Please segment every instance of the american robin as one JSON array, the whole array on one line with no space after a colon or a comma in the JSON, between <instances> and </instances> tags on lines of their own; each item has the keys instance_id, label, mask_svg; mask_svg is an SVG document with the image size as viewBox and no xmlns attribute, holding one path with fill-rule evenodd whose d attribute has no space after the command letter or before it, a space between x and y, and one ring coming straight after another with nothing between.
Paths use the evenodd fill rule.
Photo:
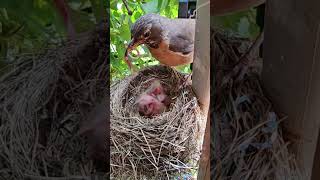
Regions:
<instances>
[{"instance_id":1,"label":"american robin","mask_svg":"<svg viewBox=\"0 0 320 180\"><path fill-rule=\"evenodd\" d=\"M148 48L153 57L159 61L162 64L170 66L177 66L182 65L189 64L193 62L194 45L195 27L195 19L171 19L161 16L157 14L147 14L142 16L132 25L131 30L131 40L126 51L126 60L129 66L131 65L127 58L129 52L141 44L145 44Z\"/></svg>"}]
</instances>

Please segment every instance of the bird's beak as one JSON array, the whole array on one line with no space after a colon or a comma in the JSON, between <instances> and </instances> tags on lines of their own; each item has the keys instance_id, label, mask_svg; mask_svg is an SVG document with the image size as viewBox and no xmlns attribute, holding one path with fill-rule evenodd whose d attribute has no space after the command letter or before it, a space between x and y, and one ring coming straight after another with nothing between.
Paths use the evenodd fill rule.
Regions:
<instances>
[{"instance_id":1,"label":"bird's beak","mask_svg":"<svg viewBox=\"0 0 320 180\"><path fill-rule=\"evenodd\" d=\"M127 48L128 53L129 52L134 49L138 46L144 43L143 42L142 40L138 41L134 38L130 41L130 42Z\"/></svg>"},{"instance_id":2,"label":"bird's beak","mask_svg":"<svg viewBox=\"0 0 320 180\"><path fill-rule=\"evenodd\" d=\"M142 40L138 41L133 38L126 49L125 54L125 60L130 69L132 69L134 67L131 62L130 63L128 56L129 58L129 53L138 46L144 42Z\"/></svg>"}]
</instances>

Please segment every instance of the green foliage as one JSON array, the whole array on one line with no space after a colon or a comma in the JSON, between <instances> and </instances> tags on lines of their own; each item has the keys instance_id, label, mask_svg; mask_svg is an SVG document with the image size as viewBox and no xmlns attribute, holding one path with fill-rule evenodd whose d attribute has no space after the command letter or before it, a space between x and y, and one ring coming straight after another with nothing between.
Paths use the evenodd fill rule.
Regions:
<instances>
[{"instance_id":1,"label":"green foliage","mask_svg":"<svg viewBox=\"0 0 320 180\"><path fill-rule=\"evenodd\" d=\"M24 53L37 52L40 48L46 47L48 43L57 43L64 39L66 34L66 28L63 23L63 21L53 3L53 0L6 0L0 0L0 69L6 61L14 61L14 55ZM106 17L107 1L105 0L69 0L68 3L71 8L71 17L77 32L87 31L94 26L95 23Z\"/></svg>"},{"instance_id":2,"label":"green foliage","mask_svg":"<svg viewBox=\"0 0 320 180\"><path fill-rule=\"evenodd\" d=\"M243 37L249 38L253 38L257 36L258 35L260 30L256 23L256 10L252 9L250 9L250 10L238 12L224 16L214 17L211 18L211 24L229 31L240 35Z\"/></svg>"},{"instance_id":3,"label":"green foliage","mask_svg":"<svg viewBox=\"0 0 320 180\"><path fill-rule=\"evenodd\" d=\"M178 18L178 0L148 0L144 1L140 0L129 0L127 1L129 9L134 13L130 16L125 6L122 1L116 0L111 0L110 5L110 17L110 31L111 37L110 52L111 80L113 81L121 79L129 75L130 73L127 65L124 60L124 55L126 47L129 42L131 38L130 27L139 17L145 14L152 13L157 13L170 18ZM146 66L158 64L158 63L150 54L148 50L145 46L141 46L137 48L140 54L139 58L136 53L132 52L132 63L140 69ZM188 67L179 67L183 71L188 71Z\"/></svg>"}]
</instances>

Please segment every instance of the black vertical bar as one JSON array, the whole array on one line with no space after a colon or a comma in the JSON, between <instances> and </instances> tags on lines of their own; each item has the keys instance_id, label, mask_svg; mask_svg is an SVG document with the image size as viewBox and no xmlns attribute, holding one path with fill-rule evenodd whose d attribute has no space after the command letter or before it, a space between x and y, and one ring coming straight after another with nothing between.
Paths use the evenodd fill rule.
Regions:
<instances>
[{"instance_id":1,"label":"black vertical bar","mask_svg":"<svg viewBox=\"0 0 320 180\"><path fill-rule=\"evenodd\" d=\"M260 28L260 32L262 32L264 28L264 24L265 12L265 4L263 4L257 7L256 24L257 22L257 24ZM262 43L259 49L259 56L262 57L263 51L263 43Z\"/></svg>"},{"instance_id":2,"label":"black vertical bar","mask_svg":"<svg viewBox=\"0 0 320 180\"><path fill-rule=\"evenodd\" d=\"M178 18L188 18L188 0L179 0L179 5L178 14Z\"/></svg>"}]
</instances>

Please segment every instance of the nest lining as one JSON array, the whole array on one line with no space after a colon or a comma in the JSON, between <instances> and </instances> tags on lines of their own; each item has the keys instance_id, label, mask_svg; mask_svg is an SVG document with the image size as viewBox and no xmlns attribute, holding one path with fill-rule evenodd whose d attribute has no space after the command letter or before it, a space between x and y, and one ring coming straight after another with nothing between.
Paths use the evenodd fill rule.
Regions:
<instances>
[{"instance_id":1,"label":"nest lining","mask_svg":"<svg viewBox=\"0 0 320 180\"><path fill-rule=\"evenodd\" d=\"M129 77L116 84L111 87L111 102L110 106L111 112L111 177L118 179L169 178L178 173L188 171L195 168L195 163L199 157L198 144L197 139L199 135L198 123L202 117L197 100L190 86L178 91L177 87L184 78L182 74L166 66L152 66L140 71L137 75ZM133 104L135 100L145 89L149 81L155 78L159 79L164 87L169 90L168 94L173 100L168 111L152 118L147 118L140 116Z\"/></svg>"}]
</instances>

